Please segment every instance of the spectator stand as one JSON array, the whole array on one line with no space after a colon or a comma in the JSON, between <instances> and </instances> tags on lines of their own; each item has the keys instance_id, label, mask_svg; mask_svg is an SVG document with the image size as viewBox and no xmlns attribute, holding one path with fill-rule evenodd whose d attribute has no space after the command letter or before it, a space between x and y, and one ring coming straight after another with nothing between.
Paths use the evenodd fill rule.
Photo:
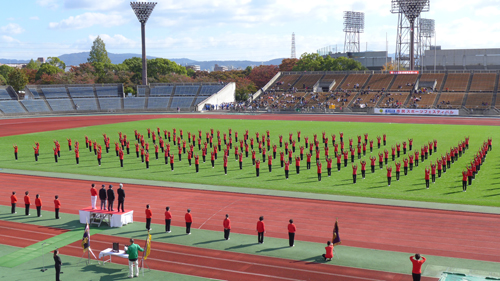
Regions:
<instances>
[{"instance_id":1,"label":"spectator stand","mask_svg":"<svg viewBox=\"0 0 500 281\"><path fill-rule=\"evenodd\" d=\"M123 101L124 95L123 84L102 84L98 85L94 85L97 98L98 98L98 102L101 112L107 112L112 113L123 110Z\"/></svg>"},{"instance_id":2,"label":"spectator stand","mask_svg":"<svg viewBox=\"0 0 500 281\"><path fill-rule=\"evenodd\" d=\"M45 99L53 112L75 112L76 108L74 103L71 98L65 85L38 85L38 92L39 96Z\"/></svg>"}]
</instances>

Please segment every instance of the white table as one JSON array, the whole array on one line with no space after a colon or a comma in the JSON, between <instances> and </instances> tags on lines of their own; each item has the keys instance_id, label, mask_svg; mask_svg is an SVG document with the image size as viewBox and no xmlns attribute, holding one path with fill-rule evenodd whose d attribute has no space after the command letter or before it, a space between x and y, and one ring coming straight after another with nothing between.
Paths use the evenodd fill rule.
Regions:
<instances>
[{"instance_id":1,"label":"white table","mask_svg":"<svg viewBox=\"0 0 500 281\"><path fill-rule=\"evenodd\" d=\"M119 250L119 252L113 252L113 249L111 248L107 248L99 253L99 259L103 259L102 260L103 265L106 262L112 262L112 256L114 256L126 259L128 260L128 254L126 254L124 250ZM105 260L105 257L109 257L109 259Z\"/></svg>"}]
</instances>

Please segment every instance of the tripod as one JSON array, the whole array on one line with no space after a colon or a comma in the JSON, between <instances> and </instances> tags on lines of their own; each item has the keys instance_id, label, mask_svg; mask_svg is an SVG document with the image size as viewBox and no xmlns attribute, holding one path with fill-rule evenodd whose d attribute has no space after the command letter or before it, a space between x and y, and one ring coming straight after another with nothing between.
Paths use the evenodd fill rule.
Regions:
<instances>
[{"instance_id":1,"label":"tripod","mask_svg":"<svg viewBox=\"0 0 500 281\"><path fill-rule=\"evenodd\" d=\"M42 267L41 271L44 272L47 270L44 266L44 258L45 254L43 248L44 250L44 245L48 243L45 242L43 243L42 244Z\"/></svg>"}]
</instances>

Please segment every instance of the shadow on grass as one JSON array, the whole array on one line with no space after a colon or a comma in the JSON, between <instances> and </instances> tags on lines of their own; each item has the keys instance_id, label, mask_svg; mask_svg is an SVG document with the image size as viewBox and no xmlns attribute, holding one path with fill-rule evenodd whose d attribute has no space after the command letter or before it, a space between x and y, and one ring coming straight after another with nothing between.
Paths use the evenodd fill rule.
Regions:
<instances>
[{"instance_id":1,"label":"shadow on grass","mask_svg":"<svg viewBox=\"0 0 500 281\"><path fill-rule=\"evenodd\" d=\"M407 192L411 192L423 190L426 188L415 188L417 189L412 189L406 190Z\"/></svg>"},{"instance_id":2,"label":"shadow on grass","mask_svg":"<svg viewBox=\"0 0 500 281\"><path fill-rule=\"evenodd\" d=\"M238 249L254 246L258 244L259 243L252 243L248 244L241 244L239 245L226 248L225 249L225 250Z\"/></svg>"},{"instance_id":3,"label":"shadow on grass","mask_svg":"<svg viewBox=\"0 0 500 281\"><path fill-rule=\"evenodd\" d=\"M383 185L379 186L373 186L366 189L375 189L382 188L387 186L388 187L387 185Z\"/></svg>"},{"instance_id":4,"label":"shadow on grass","mask_svg":"<svg viewBox=\"0 0 500 281\"><path fill-rule=\"evenodd\" d=\"M309 258L305 258L300 260L297 260L290 263L303 263L307 265L312 264L318 264L329 263L332 261L325 261L323 257L320 255L318 256L314 256Z\"/></svg>"},{"instance_id":5,"label":"shadow on grass","mask_svg":"<svg viewBox=\"0 0 500 281\"><path fill-rule=\"evenodd\" d=\"M209 244L218 242L227 241L224 239L214 239L216 240L211 240L202 242L194 243L194 245L198 245Z\"/></svg>"},{"instance_id":6,"label":"shadow on grass","mask_svg":"<svg viewBox=\"0 0 500 281\"><path fill-rule=\"evenodd\" d=\"M500 196L500 193L496 194L485 195L482 197L486 198L491 197Z\"/></svg>"},{"instance_id":7,"label":"shadow on grass","mask_svg":"<svg viewBox=\"0 0 500 281\"><path fill-rule=\"evenodd\" d=\"M88 265L82 268L82 272L87 272L92 271L96 273L106 274L107 275L101 277L100 280L122 280L126 278L128 274L127 271L125 271L121 269L108 268L104 266L92 265ZM64 279L64 274L62 274L60 278ZM69 277L71 276L66 276Z\"/></svg>"},{"instance_id":8,"label":"shadow on grass","mask_svg":"<svg viewBox=\"0 0 500 281\"><path fill-rule=\"evenodd\" d=\"M444 195L449 195L464 192L461 190L457 191L450 192L444 193L442 194Z\"/></svg>"},{"instance_id":9,"label":"shadow on grass","mask_svg":"<svg viewBox=\"0 0 500 281\"><path fill-rule=\"evenodd\" d=\"M287 248L291 248L288 246L281 246L283 247L270 248L264 249L257 251L257 253L262 252L269 252L278 250Z\"/></svg>"}]
</instances>

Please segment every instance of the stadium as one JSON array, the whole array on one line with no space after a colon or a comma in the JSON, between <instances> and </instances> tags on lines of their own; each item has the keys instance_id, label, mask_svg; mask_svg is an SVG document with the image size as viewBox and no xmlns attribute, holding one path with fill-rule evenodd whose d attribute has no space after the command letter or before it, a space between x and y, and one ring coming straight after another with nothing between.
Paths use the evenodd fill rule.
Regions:
<instances>
[{"instance_id":1,"label":"stadium","mask_svg":"<svg viewBox=\"0 0 500 281\"><path fill-rule=\"evenodd\" d=\"M499 75L495 57L482 59L483 67L454 67L447 58L437 67L433 65L438 50L416 51L422 44L414 41L407 50L400 41L400 56L395 59L402 69L321 71L263 65L253 70L267 70L253 82L256 87L246 87L248 78L193 72L190 79L174 73L159 75L147 66L160 62L146 59L144 27L156 3L130 3L142 26L143 54L141 76L130 76L123 82L104 83L103 77L125 75L119 68L81 84L60 77L71 74L75 77L91 65L80 65L67 72L38 75L42 79L0 86L0 175L3 198L0 208L0 276L6 280L51 280L61 271L61 280L122 280L132 278L155 280L394 280L500 280L500 248L499 157L495 142L500 138L497 99ZM361 60L358 35L361 29L351 28L346 56ZM393 10L413 23L404 5L425 2L417 11L425 11L428 1L392 0L401 6ZM343 58L344 54L317 54L317 61ZM135 242L142 249L135 260L130 249ZM99 72L98 63L86 75ZM307 60L305 56L295 62L298 67ZM439 57L456 55L442 51ZM466 54L475 58L479 51ZM165 81L167 76L179 81ZM59 256L63 267L56 265Z\"/></svg>"}]
</instances>

